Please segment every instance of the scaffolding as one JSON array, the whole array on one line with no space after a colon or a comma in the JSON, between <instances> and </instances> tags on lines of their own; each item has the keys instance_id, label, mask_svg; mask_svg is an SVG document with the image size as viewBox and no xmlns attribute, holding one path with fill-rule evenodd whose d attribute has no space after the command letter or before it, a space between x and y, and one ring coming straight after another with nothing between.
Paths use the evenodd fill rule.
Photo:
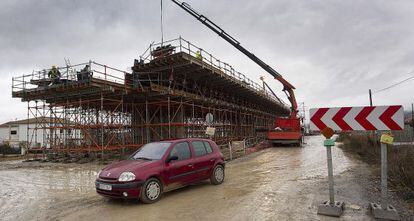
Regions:
<instances>
[{"instance_id":1,"label":"scaffolding","mask_svg":"<svg viewBox=\"0 0 414 221\"><path fill-rule=\"evenodd\" d=\"M13 78L12 95L27 103L27 119L34 118L34 122L28 123L27 144L29 151L47 151L57 153L95 153L117 152L124 153L134 150L147 142L189 137L198 137L211 138L220 145L226 145L232 141L248 139L258 141L265 139L265 131L273 127L275 117L289 115L289 110L283 102L265 89L211 54L181 38L151 45L134 63L130 71L124 71L92 61L58 68L61 74L58 80L52 79L48 74L49 70L34 71L33 73ZM215 127L215 136L205 135L206 127ZM213 116L212 119L206 120L206 115Z\"/></svg>"}]
</instances>

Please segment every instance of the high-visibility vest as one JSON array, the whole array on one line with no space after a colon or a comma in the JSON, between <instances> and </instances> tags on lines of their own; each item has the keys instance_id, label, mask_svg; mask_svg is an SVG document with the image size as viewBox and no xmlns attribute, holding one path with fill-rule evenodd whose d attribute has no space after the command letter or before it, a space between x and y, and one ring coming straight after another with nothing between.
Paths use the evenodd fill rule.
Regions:
<instances>
[{"instance_id":1,"label":"high-visibility vest","mask_svg":"<svg viewBox=\"0 0 414 221\"><path fill-rule=\"evenodd\" d=\"M201 59L201 55L200 51L197 51L196 54L196 58Z\"/></svg>"},{"instance_id":2,"label":"high-visibility vest","mask_svg":"<svg viewBox=\"0 0 414 221\"><path fill-rule=\"evenodd\" d=\"M49 72L49 76L50 78L54 78L58 77L58 70L56 68L52 68Z\"/></svg>"}]
</instances>

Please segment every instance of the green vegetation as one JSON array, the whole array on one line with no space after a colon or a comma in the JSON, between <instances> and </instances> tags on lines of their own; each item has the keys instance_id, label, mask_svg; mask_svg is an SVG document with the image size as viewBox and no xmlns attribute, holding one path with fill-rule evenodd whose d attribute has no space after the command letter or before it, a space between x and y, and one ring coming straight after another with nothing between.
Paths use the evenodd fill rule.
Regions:
<instances>
[{"instance_id":1,"label":"green vegetation","mask_svg":"<svg viewBox=\"0 0 414 221\"><path fill-rule=\"evenodd\" d=\"M406 200L410 199L414 199L414 146L389 146L388 151L388 171L390 179L389 181L395 186L397 190ZM376 164L380 167L380 147L379 138L375 138L376 136L371 133L343 133L338 136L337 142L342 142L341 148L348 152L358 154L362 160L370 164Z\"/></svg>"},{"instance_id":2,"label":"green vegetation","mask_svg":"<svg viewBox=\"0 0 414 221\"><path fill-rule=\"evenodd\" d=\"M5 143L1 144L0 145L0 155L16 154L20 154L20 149L18 148L12 148L9 144Z\"/></svg>"}]
</instances>

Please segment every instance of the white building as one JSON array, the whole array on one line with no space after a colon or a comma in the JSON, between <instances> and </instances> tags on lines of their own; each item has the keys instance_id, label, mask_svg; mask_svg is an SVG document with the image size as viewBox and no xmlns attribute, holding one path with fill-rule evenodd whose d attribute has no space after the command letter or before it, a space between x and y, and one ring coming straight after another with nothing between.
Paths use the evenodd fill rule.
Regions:
<instances>
[{"instance_id":1,"label":"white building","mask_svg":"<svg viewBox=\"0 0 414 221\"><path fill-rule=\"evenodd\" d=\"M22 120L10 121L6 123L0 125L0 139L1 143L7 143L11 146L17 148L21 142L26 142L27 140L27 132L28 126L29 124L31 128L35 126L34 119L28 119L30 120L25 119L27 120ZM44 136L43 135L39 135L38 133L39 137L43 137Z\"/></svg>"},{"instance_id":2,"label":"white building","mask_svg":"<svg viewBox=\"0 0 414 221\"><path fill-rule=\"evenodd\" d=\"M0 125L0 143L8 143L11 147L18 148L22 146L26 146L29 139L30 148L50 147L50 129L57 125L62 125L60 119L58 120L52 118L44 117L34 118L12 121ZM53 136L55 140L60 140L66 133L70 133L73 131L60 129L55 130ZM75 133L79 136L80 132L76 131ZM66 134L66 136L70 136L70 134Z\"/></svg>"}]
</instances>

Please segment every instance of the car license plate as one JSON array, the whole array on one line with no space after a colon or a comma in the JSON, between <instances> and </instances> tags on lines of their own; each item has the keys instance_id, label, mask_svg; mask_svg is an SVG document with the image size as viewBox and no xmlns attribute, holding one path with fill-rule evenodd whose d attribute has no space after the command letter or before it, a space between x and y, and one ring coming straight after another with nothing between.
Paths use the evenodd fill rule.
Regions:
<instances>
[{"instance_id":1,"label":"car license plate","mask_svg":"<svg viewBox=\"0 0 414 221\"><path fill-rule=\"evenodd\" d=\"M102 184L101 182L98 186L99 189L110 191L112 190L112 186L107 184Z\"/></svg>"}]
</instances>

